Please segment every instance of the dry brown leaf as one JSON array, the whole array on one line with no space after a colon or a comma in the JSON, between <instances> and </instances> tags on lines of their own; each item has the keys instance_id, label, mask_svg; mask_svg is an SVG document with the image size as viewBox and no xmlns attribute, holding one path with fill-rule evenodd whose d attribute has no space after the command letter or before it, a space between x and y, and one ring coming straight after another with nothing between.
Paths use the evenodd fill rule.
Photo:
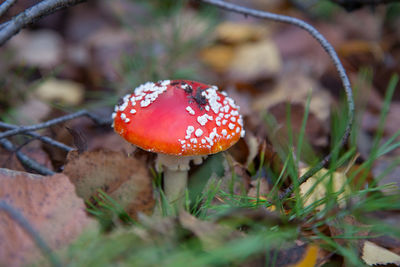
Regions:
<instances>
[{"instance_id":1,"label":"dry brown leaf","mask_svg":"<svg viewBox=\"0 0 400 267\"><path fill-rule=\"evenodd\" d=\"M327 145L328 141L328 134L326 129L323 124L313 112L308 114L308 116L305 131L305 139L313 145L316 146L323 146ZM273 115L277 123L277 127L273 130L274 138L278 138L279 142L285 143L289 139L287 123L287 102L282 102L269 108L268 111L271 115ZM298 134L301 130L303 118L305 113L305 108L303 104L297 103L292 103L290 107L291 125L291 131Z\"/></svg>"},{"instance_id":2,"label":"dry brown leaf","mask_svg":"<svg viewBox=\"0 0 400 267\"><path fill-rule=\"evenodd\" d=\"M354 164L348 169L347 174L348 177L354 177L350 182L350 186L354 191L362 189L360 188L365 188L369 187L368 185L372 183L374 180L374 176L370 169L364 168L362 168L360 164Z\"/></svg>"},{"instance_id":3,"label":"dry brown leaf","mask_svg":"<svg viewBox=\"0 0 400 267\"><path fill-rule=\"evenodd\" d=\"M327 193L327 187L329 184L331 179L327 169L322 169L304 183L300 185L300 193L303 197L303 204L305 207L309 205L326 197ZM349 196L350 191L346 175L340 172L334 172L332 175L332 192L339 192L343 190L337 197L339 207L345 207L345 197ZM322 204L315 207L316 211L320 211L325 208L325 204ZM308 171L308 168L301 168L300 171L300 176L304 174Z\"/></svg>"},{"instance_id":4,"label":"dry brown leaf","mask_svg":"<svg viewBox=\"0 0 400 267\"><path fill-rule=\"evenodd\" d=\"M382 60L383 60L384 54L383 50L382 49L378 44L379 43L364 41L366 40L352 40L350 41L345 42L339 47L338 47L337 51L339 55L340 56L345 58L346 57L352 56L354 54L367 54L372 55L375 59Z\"/></svg>"},{"instance_id":5,"label":"dry brown leaf","mask_svg":"<svg viewBox=\"0 0 400 267\"><path fill-rule=\"evenodd\" d=\"M262 177L251 181L251 186L249 190L247 195L250 197L255 198L259 197L261 199L266 199L267 196L270 191L270 188L268 182L265 178Z\"/></svg>"},{"instance_id":6,"label":"dry brown leaf","mask_svg":"<svg viewBox=\"0 0 400 267\"><path fill-rule=\"evenodd\" d=\"M235 50L235 55L228 69L229 76L233 79L239 81L251 82L273 78L278 75L282 68L282 62L279 51L275 43L269 39L265 39L258 42L246 44L242 45Z\"/></svg>"},{"instance_id":7,"label":"dry brown leaf","mask_svg":"<svg viewBox=\"0 0 400 267\"><path fill-rule=\"evenodd\" d=\"M45 81L38 86L35 91L36 96L40 99L46 102L59 102L66 105L78 105L83 101L84 97L84 87L80 84L72 81L66 80L62 80L54 78L50 78Z\"/></svg>"},{"instance_id":8,"label":"dry brown leaf","mask_svg":"<svg viewBox=\"0 0 400 267\"><path fill-rule=\"evenodd\" d=\"M282 102L301 103L305 104L308 96L311 92L310 111L322 121L329 122L330 111L330 107L332 100L328 92L324 90L319 90L320 86L313 81L310 77L297 73L291 73L285 75L283 79L281 79L274 89L263 94L255 99L253 103L253 108L256 110L264 110Z\"/></svg>"},{"instance_id":9,"label":"dry brown leaf","mask_svg":"<svg viewBox=\"0 0 400 267\"><path fill-rule=\"evenodd\" d=\"M94 220L90 219L85 212L85 206L82 200L76 196L74 187L70 182L67 176L62 174L58 174L51 176L43 176L20 172L4 169L0 169L0 199L5 201L19 211L30 223L33 227L45 241L53 250L57 250L65 246L71 242L87 228L96 228L97 225ZM19 266L28 264L39 258L40 252L38 248L33 242L31 237L16 223L9 218L4 212L0 212L0 239L4 242L0 242L0 266Z\"/></svg>"},{"instance_id":10,"label":"dry brown leaf","mask_svg":"<svg viewBox=\"0 0 400 267\"><path fill-rule=\"evenodd\" d=\"M67 163L64 168L64 172L75 186L77 194L81 197L86 200L97 194L99 188L119 203L127 212L133 218L137 218L137 213L142 212L148 214L152 212L154 204L152 181L147 169L142 162L132 157L128 157L124 153L111 151L98 150L85 152L79 155L77 151L73 151L68 154Z\"/></svg>"},{"instance_id":11,"label":"dry brown leaf","mask_svg":"<svg viewBox=\"0 0 400 267\"><path fill-rule=\"evenodd\" d=\"M215 32L217 40L225 43L234 44L239 44L254 41L258 41L267 36L268 32L267 27L261 25L245 23L241 22L234 22L228 21L218 25Z\"/></svg>"}]
</instances>

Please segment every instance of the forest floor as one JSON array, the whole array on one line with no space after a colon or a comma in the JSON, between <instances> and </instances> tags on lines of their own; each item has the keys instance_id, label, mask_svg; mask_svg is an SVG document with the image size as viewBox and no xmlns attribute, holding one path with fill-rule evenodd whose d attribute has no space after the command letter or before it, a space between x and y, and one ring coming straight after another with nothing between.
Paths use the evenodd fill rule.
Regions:
<instances>
[{"instance_id":1,"label":"forest floor","mask_svg":"<svg viewBox=\"0 0 400 267\"><path fill-rule=\"evenodd\" d=\"M45 17L15 35L0 48L0 134L25 125L35 125L83 110L95 115L101 122L81 116L29 132L12 134L0 140L0 266L15 266L51 264L57 266L296 266L361 266L365 265L400 266L400 82L400 4L380 5L347 11L331 1L314 1L309 5L293 5L294 1L244 1L247 7L300 18L316 28L334 47L349 77L354 94L355 118L348 142L340 149L333 150L339 144L348 122L348 99L335 66L326 52L312 36L298 27L233 13L199 2L153 0L149 1L87 1ZM246 135L227 151L209 156L202 164L191 166L183 208L178 212L166 201L162 187L162 173L155 168L155 155L133 146L121 138L111 127L111 115L119 99L144 82L177 79L191 80L217 86L235 100L243 117ZM330 163L302 184L297 179L330 152L332 157ZM32 1L18 1L0 20L1 24L30 6ZM293 192L284 196L286 188L293 188Z\"/></svg>"}]
</instances>

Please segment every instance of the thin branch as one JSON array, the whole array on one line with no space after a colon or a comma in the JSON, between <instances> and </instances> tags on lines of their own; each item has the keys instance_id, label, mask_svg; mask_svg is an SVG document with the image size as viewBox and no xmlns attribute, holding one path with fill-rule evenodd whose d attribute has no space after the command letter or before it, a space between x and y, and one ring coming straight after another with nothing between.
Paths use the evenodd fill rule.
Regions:
<instances>
[{"instance_id":1,"label":"thin branch","mask_svg":"<svg viewBox=\"0 0 400 267\"><path fill-rule=\"evenodd\" d=\"M399 0L331 0L331 2L336 3L336 4L341 6L347 10L348 11L352 11L361 8L365 6L376 6L382 4L396 3L395 2L399 3Z\"/></svg>"},{"instance_id":2,"label":"thin branch","mask_svg":"<svg viewBox=\"0 0 400 267\"><path fill-rule=\"evenodd\" d=\"M1 28L0 33L0 46L2 45L9 39L16 34L23 28L41 18L62 9L75 5L86 0L43 0L37 4L27 9L11 19L7 24Z\"/></svg>"},{"instance_id":3,"label":"thin branch","mask_svg":"<svg viewBox=\"0 0 400 267\"><path fill-rule=\"evenodd\" d=\"M0 139L0 145L7 150L11 152L15 153L17 158L24 167L24 168L28 170L33 171L42 175L52 175L56 173L39 163L29 157L20 151L9 141L6 139Z\"/></svg>"},{"instance_id":4,"label":"thin branch","mask_svg":"<svg viewBox=\"0 0 400 267\"><path fill-rule=\"evenodd\" d=\"M2 200L0 203L0 210L4 211L13 220L28 234L40 249L44 256L48 258L52 266L58 267L62 265L60 261L54 254L51 249L41 237L38 232L34 229L27 219L21 214L22 213L6 202Z\"/></svg>"},{"instance_id":5,"label":"thin branch","mask_svg":"<svg viewBox=\"0 0 400 267\"><path fill-rule=\"evenodd\" d=\"M8 10L11 6L15 4L16 0L7 0L3 2L0 6L0 17L2 17Z\"/></svg>"},{"instance_id":6,"label":"thin branch","mask_svg":"<svg viewBox=\"0 0 400 267\"><path fill-rule=\"evenodd\" d=\"M323 48L328 54L332 60L336 68L341 80L347 97L348 115L348 120L346 128L340 141L328 155L320 162L300 177L298 183L301 184L320 170L330 162L332 155L342 147L347 141L350 134L354 119L354 103L351 85L345 70L331 44L326 40L324 36L317 31L314 27L299 19L287 16L270 13L268 12L251 9L237 5L218 0L200 0L200 1L211 4L220 8L249 16L290 24L301 28L308 32L312 37L316 39ZM278 198L283 199L287 197L294 191L293 185L285 190Z\"/></svg>"},{"instance_id":7,"label":"thin branch","mask_svg":"<svg viewBox=\"0 0 400 267\"><path fill-rule=\"evenodd\" d=\"M23 134L25 134L41 141L45 143L61 149L67 152L68 152L75 149L55 140L51 138L46 136L42 136L39 134L32 132L26 132ZM0 128L9 129L15 129L19 128L18 126L6 123L0 121Z\"/></svg>"},{"instance_id":8,"label":"thin branch","mask_svg":"<svg viewBox=\"0 0 400 267\"><path fill-rule=\"evenodd\" d=\"M19 134L37 130L50 127L51 126L80 117L86 116L92 120L96 123L100 125L111 125L112 120L110 119L104 119L92 114L85 110L81 110L81 111L67 115L38 124L27 126L23 126L10 130L0 133L0 139Z\"/></svg>"}]
</instances>

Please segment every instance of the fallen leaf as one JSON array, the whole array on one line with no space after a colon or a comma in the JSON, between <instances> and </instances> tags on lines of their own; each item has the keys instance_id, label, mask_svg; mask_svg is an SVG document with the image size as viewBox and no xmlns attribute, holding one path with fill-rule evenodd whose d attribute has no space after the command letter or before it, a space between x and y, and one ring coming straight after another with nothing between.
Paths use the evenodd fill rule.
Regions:
<instances>
[{"instance_id":1,"label":"fallen leaf","mask_svg":"<svg viewBox=\"0 0 400 267\"><path fill-rule=\"evenodd\" d=\"M53 250L58 250L70 243L87 228L95 228L97 225L94 220L90 219L85 212L85 206L82 200L76 196L74 187L70 182L67 176L62 174L58 174L51 176L43 176L4 169L0 169L0 199L4 201L21 213L44 240ZM20 266L29 264L39 259L41 254L36 244L32 241L32 237L27 234L19 225L7 216L5 212L0 211L0 240L8 242L0 242L0 265L9 266Z\"/></svg>"},{"instance_id":2,"label":"fallen leaf","mask_svg":"<svg viewBox=\"0 0 400 267\"><path fill-rule=\"evenodd\" d=\"M251 181L251 186L249 190L247 195L250 197L256 198L263 198L265 199L270 191L270 188L268 182L265 178L262 177Z\"/></svg>"},{"instance_id":3,"label":"fallen leaf","mask_svg":"<svg viewBox=\"0 0 400 267\"><path fill-rule=\"evenodd\" d=\"M231 228L226 225L222 225L215 223L207 221L203 221L198 219L190 214L182 210L179 215L179 221L182 226L187 229L194 233L201 241L203 245L206 250L212 250L219 247L227 242L232 239L239 237L244 236L244 234Z\"/></svg>"},{"instance_id":4,"label":"fallen leaf","mask_svg":"<svg viewBox=\"0 0 400 267\"><path fill-rule=\"evenodd\" d=\"M215 31L216 37L217 40L224 43L235 44L239 44L249 42L258 41L266 37L268 33L268 29L263 25L253 24L240 22L236 22L228 21L229 22L224 22L218 25Z\"/></svg>"},{"instance_id":5,"label":"fallen leaf","mask_svg":"<svg viewBox=\"0 0 400 267\"><path fill-rule=\"evenodd\" d=\"M80 84L72 81L66 80L62 80L54 78L51 78L46 80L37 87L35 91L36 96L41 100L47 102L53 103L58 102L65 105L71 105L71 106L80 104L84 98L84 87Z\"/></svg>"},{"instance_id":6,"label":"fallen leaf","mask_svg":"<svg viewBox=\"0 0 400 267\"><path fill-rule=\"evenodd\" d=\"M329 122L330 110L332 99L328 92L320 89L322 87L309 77L298 73L291 73L279 80L278 84L271 90L257 97L254 101L252 106L256 110L265 110L273 106L282 102L299 103L303 103L304 106L310 93L311 93L310 112L323 122Z\"/></svg>"},{"instance_id":7,"label":"fallen leaf","mask_svg":"<svg viewBox=\"0 0 400 267\"><path fill-rule=\"evenodd\" d=\"M241 45L235 51L235 55L228 69L229 77L234 80L249 82L249 81L253 82L259 80L263 80L273 78L278 75L282 68L282 62L279 51L275 43L269 39L265 39L258 42Z\"/></svg>"},{"instance_id":8,"label":"fallen leaf","mask_svg":"<svg viewBox=\"0 0 400 267\"><path fill-rule=\"evenodd\" d=\"M367 188L374 180L374 176L372 172L367 168L362 168L360 164L354 164L348 169L347 174L348 177L355 177L350 181L350 185L353 190L359 190L363 188Z\"/></svg>"},{"instance_id":9,"label":"fallen leaf","mask_svg":"<svg viewBox=\"0 0 400 267\"><path fill-rule=\"evenodd\" d=\"M37 31L23 31L10 40L8 45L16 50L16 63L19 64L37 67L50 69L61 63L63 50L62 49L62 38L57 32L49 30L39 30Z\"/></svg>"},{"instance_id":10,"label":"fallen leaf","mask_svg":"<svg viewBox=\"0 0 400 267\"><path fill-rule=\"evenodd\" d=\"M96 151L90 151L80 154L76 151L71 151L68 155L66 164L63 173L67 175L76 188L77 195L87 200L97 194L99 188L101 189L121 205L132 218L136 219L138 211L148 214L152 212L154 204L152 181L147 169L142 162L132 157L128 157L124 153L111 151L98 150Z\"/></svg>"},{"instance_id":11,"label":"fallen leaf","mask_svg":"<svg viewBox=\"0 0 400 267\"><path fill-rule=\"evenodd\" d=\"M350 41L344 42L337 50L338 55L345 58L346 57L352 56L354 54L368 54L376 59L383 60L384 55L382 49L378 44L374 42L370 42L363 40L352 40Z\"/></svg>"},{"instance_id":12,"label":"fallen leaf","mask_svg":"<svg viewBox=\"0 0 400 267\"><path fill-rule=\"evenodd\" d=\"M345 246L350 243L358 249L360 249L365 239L359 238L350 239L340 238L335 238L338 236L342 236L348 234L349 229L356 229L356 233L353 233L354 236L367 238L370 233L370 227L367 225L359 222L354 216L350 215L346 215L346 216L338 218L333 218L333 222L328 224L330 233L332 238L340 245Z\"/></svg>"},{"instance_id":13,"label":"fallen leaf","mask_svg":"<svg viewBox=\"0 0 400 267\"><path fill-rule=\"evenodd\" d=\"M384 248L379 246L374 243L369 241L365 241L363 245L362 252L362 259L369 265L382 265L393 264L399 266L400 264L400 256Z\"/></svg>"},{"instance_id":14,"label":"fallen leaf","mask_svg":"<svg viewBox=\"0 0 400 267\"><path fill-rule=\"evenodd\" d=\"M324 123L312 112L309 112L307 120L305 130L305 139L313 145L316 146L323 146L327 145L328 141L328 135L326 127L324 127ZM273 115L277 123L276 127L274 130L274 135L278 138L284 143L289 139L289 130L287 127L287 105L290 104L286 102L282 102L269 108L267 112ZM294 133L299 134L301 130L303 118L305 113L305 108L303 104L297 103L293 103L290 105L291 131Z\"/></svg>"},{"instance_id":15,"label":"fallen leaf","mask_svg":"<svg viewBox=\"0 0 400 267\"><path fill-rule=\"evenodd\" d=\"M215 71L220 72L225 72L229 67L233 59L235 54L235 50L233 47L226 45L216 44L218 45L211 46L203 49L200 54L200 57L203 62L213 68Z\"/></svg>"},{"instance_id":16,"label":"fallen leaf","mask_svg":"<svg viewBox=\"0 0 400 267\"><path fill-rule=\"evenodd\" d=\"M320 74L332 65L332 61L324 50L313 37L312 37L299 27L281 27L279 30L274 32L273 40L274 40L285 62L291 62L291 65L306 70L309 72ZM340 44L345 41L346 37L342 29L333 24L323 23L314 23L313 26L317 28L320 33L328 40L330 41L332 46L336 47Z\"/></svg>"},{"instance_id":17,"label":"fallen leaf","mask_svg":"<svg viewBox=\"0 0 400 267\"><path fill-rule=\"evenodd\" d=\"M318 246L312 245L308 245L303 257L300 260L300 261L292 265L289 266L293 267L307 267L316 266L317 262L319 249Z\"/></svg>"},{"instance_id":18,"label":"fallen leaf","mask_svg":"<svg viewBox=\"0 0 400 267\"><path fill-rule=\"evenodd\" d=\"M269 266L275 265L273 266L296 267L309 267L316 266L319 254L319 250L318 246L310 244L305 243L299 240L296 240L294 245L289 247L278 250L274 250L270 252L268 257L266 260L266 264Z\"/></svg>"},{"instance_id":19,"label":"fallen leaf","mask_svg":"<svg viewBox=\"0 0 400 267\"><path fill-rule=\"evenodd\" d=\"M337 200L339 207L343 208L345 205L345 197L349 195L350 191L346 175L340 172L333 172L332 176L327 173L330 172L326 169L322 169L311 177L304 183L300 185L300 193L303 198L303 203L304 207L308 206L327 197L327 188L329 185L331 179L332 189L332 193L338 193ZM325 207L325 202L315 207L316 211L322 211ZM308 170L308 168L303 168L299 170L301 175L305 174Z\"/></svg>"}]
</instances>

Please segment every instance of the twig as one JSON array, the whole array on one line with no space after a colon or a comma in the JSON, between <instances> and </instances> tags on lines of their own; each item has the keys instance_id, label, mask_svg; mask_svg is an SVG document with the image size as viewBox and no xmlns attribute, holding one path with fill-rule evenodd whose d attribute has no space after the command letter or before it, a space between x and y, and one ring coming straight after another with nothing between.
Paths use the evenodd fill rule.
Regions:
<instances>
[{"instance_id":1,"label":"twig","mask_svg":"<svg viewBox=\"0 0 400 267\"><path fill-rule=\"evenodd\" d=\"M48 144L61 149L68 152L72 150L74 150L74 148L68 146L51 138L46 136L42 136L39 134L32 132L26 132L23 134L25 134L41 141ZM16 129L19 127L18 126L2 122L0 122L0 128L9 129Z\"/></svg>"},{"instance_id":2,"label":"twig","mask_svg":"<svg viewBox=\"0 0 400 267\"><path fill-rule=\"evenodd\" d=\"M7 11L11 6L15 4L16 0L7 0L3 2L0 6L0 17L2 17Z\"/></svg>"},{"instance_id":3,"label":"twig","mask_svg":"<svg viewBox=\"0 0 400 267\"><path fill-rule=\"evenodd\" d=\"M0 46L2 45L9 39L23 28L44 16L51 14L59 10L75 5L86 0L43 0L37 4L27 9L11 19L7 24L1 28L0 33Z\"/></svg>"},{"instance_id":4,"label":"twig","mask_svg":"<svg viewBox=\"0 0 400 267\"><path fill-rule=\"evenodd\" d=\"M399 2L399 0L331 0L331 2L336 3L336 4L341 6L350 12L351 11L361 8L365 6L376 6L382 4L388 4L394 2Z\"/></svg>"},{"instance_id":5,"label":"twig","mask_svg":"<svg viewBox=\"0 0 400 267\"><path fill-rule=\"evenodd\" d=\"M52 126L53 125L61 123L66 121L85 116L89 118L99 125L104 125L111 124L112 120L110 119L104 119L92 114L85 110L81 110L81 111L67 115L38 124L27 126L23 126L10 130L0 133L0 139L1 139L18 134L34 131Z\"/></svg>"},{"instance_id":6,"label":"twig","mask_svg":"<svg viewBox=\"0 0 400 267\"><path fill-rule=\"evenodd\" d=\"M271 20L294 25L303 29L309 33L312 37L316 39L323 48L328 54L332 60L339 74L347 97L348 113L348 120L346 128L340 141L327 156L322 159L322 161L308 171L302 176L299 179L298 183L301 184L320 170L330 162L332 155L342 147L346 143L351 131L354 119L354 103L352 89L347 75L332 45L326 40L324 36L317 31L314 27L299 19L287 16L270 13L268 12L251 9L237 5L218 0L200 0L200 1L214 5L223 9L254 17ZM279 197L281 200L287 197L292 193L294 189L293 185L290 185Z\"/></svg>"},{"instance_id":7,"label":"twig","mask_svg":"<svg viewBox=\"0 0 400 267\"><path fill-rule=\"evenodd\" d=\"M55 172L42 165L29 157L17 149L11 142L6 139L0 139L0 145L10 152L15 152L16 155L21 164L27 169L32 171L32 170L42 175L51 175L55 174Z\"/></svg>"},{"instance_id":8,"label":"twig","mask_svg":"<svg viewBox=\"0 0 400 267\"><path fill-rule=\"evenodd\" d=\"M32 226L29 222L21 213L21 212L16 209L10 205L6 202L2 200L0 203L0 210L4 211L13 220L18 223L21 228L30 236L42 252L44 256L48 258L52 266L56 266L57 267L62 265L60 261L54 254L50 248L35 229Z\"/></svg>"}]
</instances>

